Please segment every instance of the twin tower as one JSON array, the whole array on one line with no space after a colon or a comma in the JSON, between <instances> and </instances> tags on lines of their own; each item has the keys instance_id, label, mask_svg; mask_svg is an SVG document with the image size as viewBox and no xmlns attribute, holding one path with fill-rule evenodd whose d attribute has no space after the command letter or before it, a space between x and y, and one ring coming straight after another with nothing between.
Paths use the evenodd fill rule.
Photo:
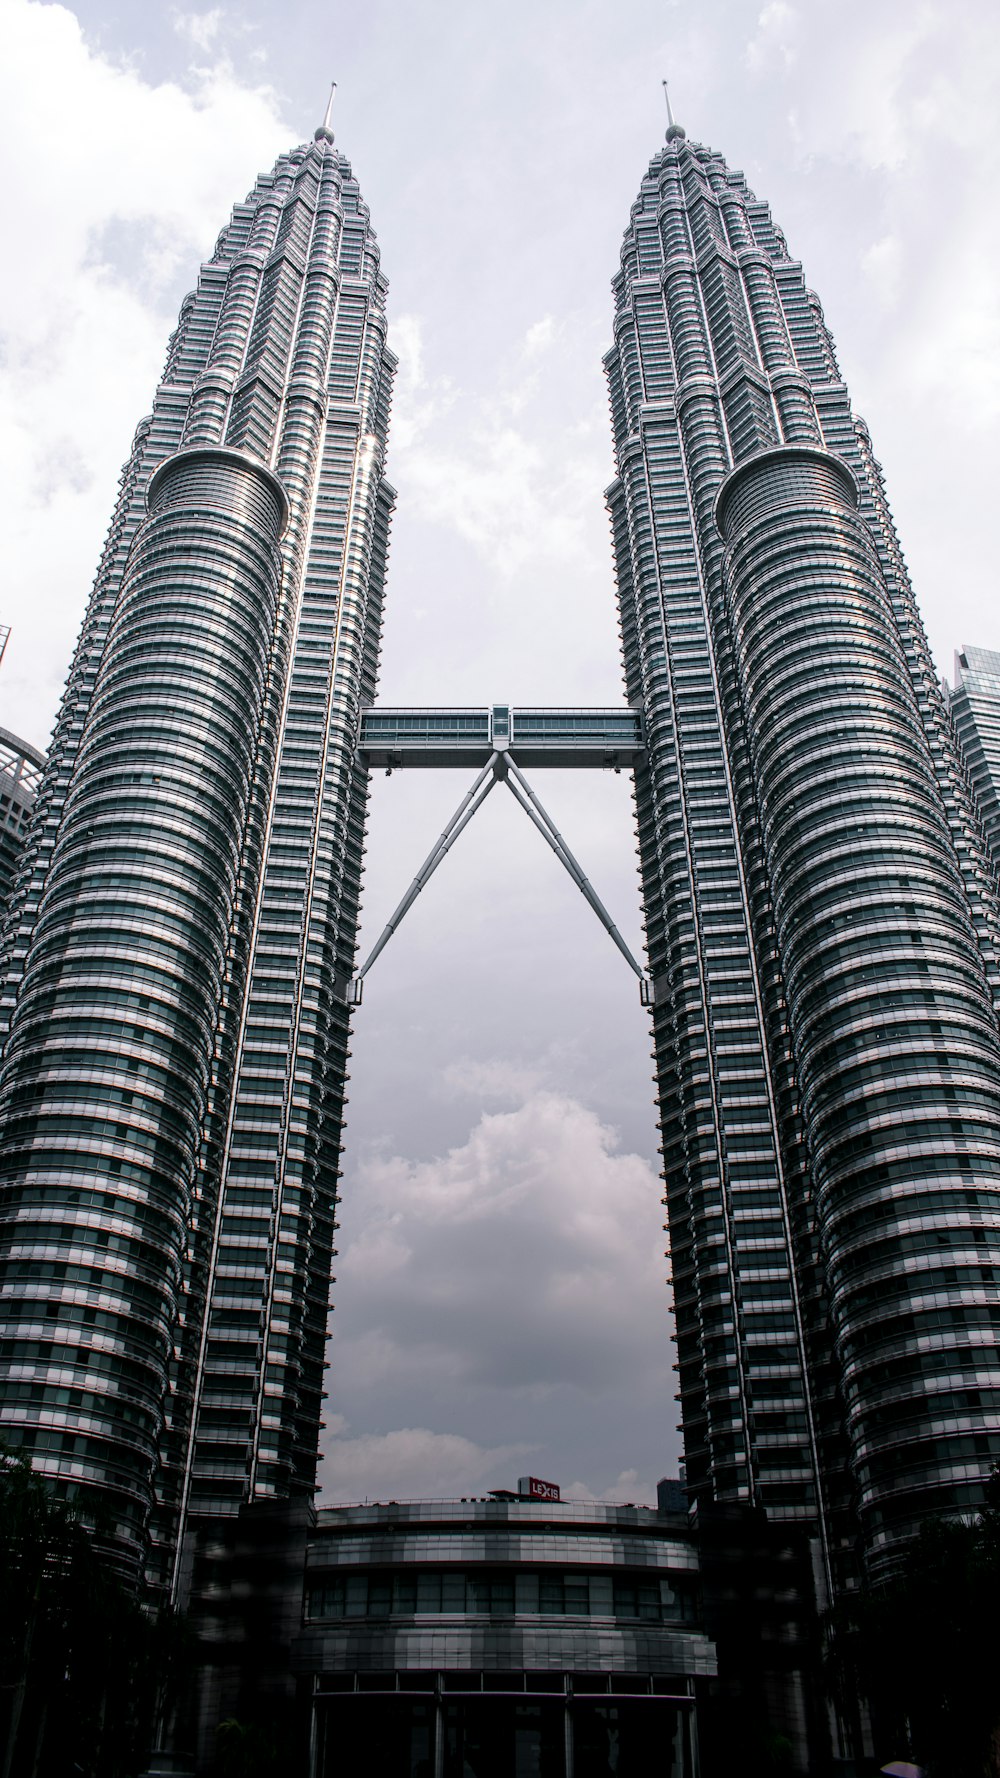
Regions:
<instances>
[{"instance_id":1,"label":"twin tower","mask_svg":"<svg viewBox=\"0 0 1000 1778\"><path fill-rule=\"evenodd\" d=\"M191 1529L256 1502L310 1494L315 1480L369 765L398 756L481 767L472 802L501 777L544 823L522 768L537 761L634 769L648 954L641 976L654 1027L688 1490L693 1501L752 1504L814 1536L826 1587L835 1595L864 1564L886 1570L925 1515L974 1510L1000 1450L1000 926L995 869L928 650L866 429L852 411L821 309L766 208L720 157L672 124L634 203L614 284L614 344L606 359L618 476L608 492L626 669L622 712L383 712L375 700L392 490L384 472L393 371L378 250L353 172L328 129L281 159L234 210L180 315L151 414L138 428L72 666L4 931L0 1162L2 1432L64 1496L111 1505L106 1534L121 1566L181 1592Z\"/></svg>"}]
</instances>

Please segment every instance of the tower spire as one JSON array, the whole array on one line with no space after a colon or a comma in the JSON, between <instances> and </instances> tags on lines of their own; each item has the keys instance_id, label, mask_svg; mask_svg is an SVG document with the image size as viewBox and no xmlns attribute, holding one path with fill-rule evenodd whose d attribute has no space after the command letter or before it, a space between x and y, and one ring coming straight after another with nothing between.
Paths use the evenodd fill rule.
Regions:
<instances>
[{"instance_id":1,"label":"tower spire","mask_svg":"<svg viewBox=\"0 0 1000 1778\"><path fill-rule=\"evenodd\" d=\"M332 143L334 139L332 124L333 107L338 83L334 80L331 84L331 88L322 125L316 131L314 137L316 141L325 140Z\"/></svg>"},{"instance_id":2,"label":"tower spire","mask_svg":"<svg viewBox=\"0 0 1000 1778\"><path fill-rule=\"evenodd\" d=\"M685 134L683 127L676 123L672 111L667 80L664 78L661 83L663 88L668 120L668 126L665 139L669 142L675 139L684 138Z\"/></svg>"}]
</instances>

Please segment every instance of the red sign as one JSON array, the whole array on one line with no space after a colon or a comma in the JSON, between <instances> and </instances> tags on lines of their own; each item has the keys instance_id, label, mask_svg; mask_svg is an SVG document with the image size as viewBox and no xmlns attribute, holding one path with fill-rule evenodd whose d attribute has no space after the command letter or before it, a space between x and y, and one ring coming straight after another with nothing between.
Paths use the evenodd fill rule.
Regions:
<instances>
[{"instance_id":1,"label":"red sign","mask_svg":"<svg viewBox=\"0 0 1000 1778\"><path fill-rule=\"evenodd\" d=\"M560 1502L560 1490L558 1485L535 1477L528 1476L519 1478L518 1491L520 1495L533 1499L552 1502Z\"/></svg>"}]
</instances>

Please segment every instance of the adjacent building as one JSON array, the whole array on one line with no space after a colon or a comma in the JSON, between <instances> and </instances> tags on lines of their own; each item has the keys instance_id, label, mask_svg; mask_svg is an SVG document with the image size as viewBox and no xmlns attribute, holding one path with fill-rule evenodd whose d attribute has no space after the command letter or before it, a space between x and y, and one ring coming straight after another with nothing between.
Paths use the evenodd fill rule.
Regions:
<instances>
[{"instance_id":1,"label":"adjacent building","mask_svg":"<svg viewBox=\"0 0 1000 1778\"><path fill-rule=\"evenodd\" d=\"M0 728L0 925L11 899L29 820L33 809L41 773L45 764L45 756L31 745L9 731Z\"/></svg>"},{"instance_id":2,"label":"adjacent building","mask_svg":"<svg viewBox=\"0 0 1000 1778\"><path fill-rule=\"evenodd\" d=\"M945 687L945 694L992 854L995 869L1000 873L1000 653L982 648L965 647L955 653L955 685L951 688Z\"/></svg>"},{"instance_id":3,"label":"adjacent building","mask_svg":"<svg viewBox=\"0 0 1000 1778\"><path fill-rule=\"evenodd\" d=\"M219 1720L263 1716L293 1767L296 1748L312 1743L311 1771L322 1778L356 1766L393 1774L535 1774L539 1778L635 1778L654 1770L668 1778L693 1778L698 1769L696 1705L716 1676L715 1651L701 1627L697 1552L685 1516L636 1507L506 1497L320 1508L261 1508L206 1550L195 1571L194 1599L205 1627L210 1677L202 1692L199 1741L209 1748Z\"/></svg>"},{"instance_id":4,"label":"adjacent building","mask_svg":"<svg viewBox=\"0 0 1000 1778\"><path fill-rule=\"evenodd\" d=\"M643 711L647 753L635 774L677 1328L679 1395L692 1502L755 1502L773 1519L810 1527L826 1587L850 1583L861 1552L876 1569L891 1563L926 1514L974 1510L1000 1449L1000 1047L996 1017L998 908L981 819L960 762L866 428L853 412L821 309L766 207L722 158L672 124L639 189L615 282L615 345L606 358L618 474L609 491L629 700Z\"/></svg>"}]
</instances>

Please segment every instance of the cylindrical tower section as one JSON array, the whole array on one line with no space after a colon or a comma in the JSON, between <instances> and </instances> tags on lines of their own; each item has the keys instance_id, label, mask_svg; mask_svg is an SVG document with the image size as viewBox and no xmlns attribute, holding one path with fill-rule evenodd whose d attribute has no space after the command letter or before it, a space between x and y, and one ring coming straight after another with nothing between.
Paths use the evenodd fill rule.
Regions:
<instances>
[{"instance_id":1,"label":"cylindrical tower section","mask_svg":"<svg viewBox=\"0 0 1000 1778\"><path fill-rule=\"evenodd\" d=\"M874 1568L885 1567L926 1515L975 1505L1000 1445L970 1406L979 1360L1000 1336L999 1272L981 1263L1000 1236L1000 1044L963 884L874 540L857 512L857 488L845 463L822 450L786 447L760 454L729 474L718 495L717 522L727 543L726 591L787 992L788 1010L844 1380L859 1508Z\"/></svg>"},{"instance_id":2,"label":"cylindrical tower section","mask_svg":"<svg viewBox=\"0 0 1000 1778\"><path fill-rule=\"evenodd\" d=\"M36 1469L57 1479L60 1491L100 1505L119 1564L134 1571L142 1558L199 1138L230 933L280 581L279 540L288 511L281 485L269 471L232 450L196 449L168 458L150 480L147 518L136 534L102 659L23 976L0 1086L0 1185L8 1208L0 1273L4 1294L5 1436L29 1452Z\"/></svg>"}]
</instances>

